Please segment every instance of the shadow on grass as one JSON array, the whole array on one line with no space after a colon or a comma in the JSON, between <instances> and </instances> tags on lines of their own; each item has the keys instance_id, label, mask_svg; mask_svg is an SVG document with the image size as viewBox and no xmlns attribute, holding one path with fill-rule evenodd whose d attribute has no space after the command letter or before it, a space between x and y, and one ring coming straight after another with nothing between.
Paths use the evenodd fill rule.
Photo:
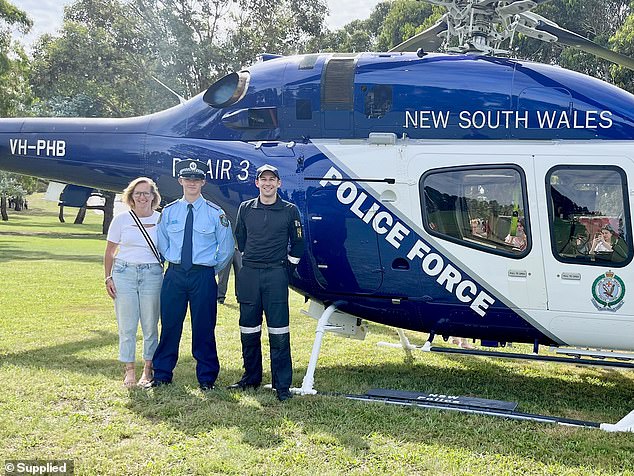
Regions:
<instances>
[{"instance_id":1,"label":"shadow on grass","mask_svg":"<svg viewBox=\"0 0 634 476\"><path fill-rule=\"evenodd\" d=\"M92 331L95 336L91 338L34 349L8 353L0 356L0 362L4 364L24 367L43 368L54 370L64 370L91 375L100 374L111 376L119 372L120 363L117 359L97 360L79 357L75 354L86 350L115 345L118 341L118 334L102 331Z\"/></svg>"},{"instance_id":2,"label":"shadow on grass","mask_svg":"<svg viewBox=\"0 0 634 476\"><path fill-rule=\"evenodd\" d=\"M597 430L568 429L545 424L501 420L488 417L460 415L448 412L349 401L340 396L324 394L313 397L297 397L285 403L276 402L273 392L262 389L243 393L228 391L224 387L240 378L237 364L221 372L216 391L203 393L197 389L192 358L180 357L173 385L148 391L132 390L126 407L151 422L164 422L178 431L194 437L213 428L233 428L241 432L242 442L255 448L276 448L288 444L289 421L312 441L336 440L347 451L372 457L373 450L369 435L385 435L404 444L458 448L477 454L520 457L549 466L558 465L574 470L582 466L602 473L630 467L634 442L625 435L609 435ZM520 411L599 421L614 422L631 410L634 381L622 371L594 369L577 371L570 380L563 369L552 375L543 375L550 365L532 364L542 375L521 374L521 367L486 358L455 356L438 356L436 360L419 358L410 364L391 363L360 365L333 365L316 369L316 386L321 392L362 393L372 388L380 388L472 396L519 402ZM1 355L1 362L10 365L81 373L91 376L100 374L118 382L121 377L120 363L114 359L93 360L76 355L86 350L116 345L118 337L113 332L94 331L91 338ZM295 384L299 385L307 369L295 367ZM603 453L612 455L610 459L595 457Z\"/></svg>"},{"instance_id":3,"label":"shadow on grass","mask_svg":"<svg viewBox=\"0 0 634 476\"><path fill-rule=\"evenodd\" d=\"M50 210L33 204L30 200L28 209L24 209L20 211L10 210L8 212L10 221L13 218L20 218L32 216L44 216L46 217L57 216L59 212L58 208L53 205ZM66 213L65 216L68 217L72 214L71 213ZM76 215L76 211L72 215L73 217ZM72 208L73 211L78 209Z\"/></svg>"},{"instance_id":4,"label":"shadow on grass","mask_svg":"<svg viewBox=\"0 0 634 476\"><path fill-rule=\"evenodd\" d=\"M46 252L39 250L30 251L20 248L3 248L0 252L0 263L12 261L69 261L89 263L103 263L103 257L99 255L79 254L81 255L65 254L57 254Z\"/></svg>"},{"instance_id":5,"label":"shadow on grass","mask_svg":"<svg viewBox=\"0 0 634 476\"><path fill-rule=\"evenodd\" d=\"M620 372L606 371L597 383L597 371L582 372L574 382L555 376L526 376L486 359L478 360L461 368L438 367L418 361L411 365L392 364L355 366L343 365L317 369L317 386L321 391L332 392L316 396L297 397L286 403L277 403L272 392L262 389L242 393L226 390L223 386L240 378L239 371L222 372L216 391L203 393L196 389L194 376L175 379L174 384L145 392L136 390L130 393L129 409L150 420L164 422L178 430L193 436L215 427L240 429L244 443L259 448L275 448L285 443L285 437L279 433L288 420L296 422L306 435L326 435L337 440L350 451L371 451L366 435L388 435L395 440L414 444L447 446L466 449L474 453L504 454L538 461L546 465L558 464L571 468L586 466L601 471L611 471L629 464L629 452L634 446L632 441L609 462L598 461L592 456L602 444L610 451L623 435L608 436L597 430L568 429L549 424L509 421L489 417L461 415L447 412L345 400L341 393L362 393L374 387L456 395L465 395L519 402L519 411L614 423L631 410L634 382ZM295 368L295 384L299 383L307 369Z\"/></svg>"},{"instance_id":6,"label":"shadow on grass","mask_svg":"<svg viewBox=\"0 0 634 476\"><path fill-rule=\"evenodd\" d=\"M104 235L99 232L76 232L74 233L70 231L68 232L36 231L32 232L16 231L8 231L3 229L0 233L0 236L7 236L26 237L30 238L34 237L41 238L64 239L99 239L104 238ZM24 225L27 226L32 226L36 228L43 228L38 225Z\"/></svg>"},{"instance_id":7,"label":"shadow on grass","mask_svg":"<svg viewBox=\"0 0 634 476\"><path fill-rule=\"evenodd\" d=\"M21 211L16 211L10 208L8 211L9 221L11 218L31 216L50 216L53 212L39 208L29 208Z\"/></svg>"}]
</instances>

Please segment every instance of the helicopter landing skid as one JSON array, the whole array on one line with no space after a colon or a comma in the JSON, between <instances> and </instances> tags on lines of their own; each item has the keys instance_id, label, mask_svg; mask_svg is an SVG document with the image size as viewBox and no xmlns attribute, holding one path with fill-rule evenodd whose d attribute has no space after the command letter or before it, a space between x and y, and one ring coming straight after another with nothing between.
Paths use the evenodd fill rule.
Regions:
<instances>
[{"instance_id":1,"label":"helicopter landing skid","mask_svg":"<svg viewBox=\"0 0 634 476\"><path fill-rule=\"evenodd\" d=\"M571 355L573 357L563 357L540 355L535 353L529 354L471 349L441 347L430 345L433 339L433 335L421 346L411 344L409 340L402 329L397 329L398 334L400 339L400 343L394 343L380 342L376 344L385 347L402 348L409 357L412 350L450 354L455 354L481 356L514 359L542 361L601 367L607 367L629 369L634 369L634 363L627 362L627 360L632 360L631 354L626 358L625 354L599 353L573 349L568 349L558 350L557 353L567 355ZM594 360L582 357L582 356L594 357ZM606 360L610 358L615 360Z\"/></svg>"},{"instance_id":2,"label":"helicopter landing skid","mask_svg":"<svg viewBox=\"0 0 634 476\"><path fill-rule=\"evenodd\" d=\"M362 395L345 394L344 397L352 400L428 408L443 409L468 413L495 416L510 419L535 421L569 426L600 429L609 432L634 432L634 410L615 424L601 423L535 414L524 413L516 411L517 403L484 399L438 395L415 394L411 392L393 391L381 389L373 389ZM402 329L397 329L400 340L400 344L379 342L378 345L390 347L402 347L409 356L412 350L513 358L519 358L537 360L605 366L608 362L585 361L586 359L543 356L531 354L508 353L462 349L451 349L443 347L432 347L433 333L423 346L412 345ZM337 306L344 302L337 302L324 309L318 320L315 339L307 371L300 388L291 388L292 393L300 395L313 395L318 393L314 388L314 374L324 334L332 324L329 319L337 312ZM623 362L611 362L617 367L634 368L634 365Z\"/></svg>"},{"instance_id":3,"label":"helicopter landing skid","mask_svg":"<svg viewBox=\"0 0 634 476\"><path fill-rule=\"evenodd\" d=\"M615 425L544 415L519 412L515 410L518 403L466 397L416 393L381 389L373 389L362 395L343 395L348 399L367 402L378 402L386 404L455 411L459 412L500 417L507 419L553 423L573 427L602 429L608 431L634 431L634 421L629 422L629 427L618 426L627 418L634 420L634 411L620 422ZM608 427L618 427L618 429L608 429Z\"/></svg>"}]
</instances>

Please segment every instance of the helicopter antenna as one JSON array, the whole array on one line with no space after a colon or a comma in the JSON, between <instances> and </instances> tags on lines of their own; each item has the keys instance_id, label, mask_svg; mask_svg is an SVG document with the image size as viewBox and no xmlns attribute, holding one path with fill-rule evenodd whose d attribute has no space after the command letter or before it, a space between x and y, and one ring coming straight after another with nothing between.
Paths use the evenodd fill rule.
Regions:
<instances>
[{"instance_id":1,"label":"helicopter antenna","mask_svg":"<svg viewBox=\"0 0 634 476\"><path fill-rule=\"evenodd\" d=\"M157 78L153 76L152 75L152 79L153 79L162 86L179 99L179 104L184 104L187 100L166 85Z\"/></svg>"}]
</instances>

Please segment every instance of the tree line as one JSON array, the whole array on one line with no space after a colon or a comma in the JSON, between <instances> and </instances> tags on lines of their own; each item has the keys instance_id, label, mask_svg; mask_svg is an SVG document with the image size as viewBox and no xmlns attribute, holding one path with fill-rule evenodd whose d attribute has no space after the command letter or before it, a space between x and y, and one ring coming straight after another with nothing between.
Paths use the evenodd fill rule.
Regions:
<instances>
[{"instance_id":1,"label":"tree line","mask_svg":"<svg viewBox=\"0 0 634 476\"><path fill-rule=\"evenodd\" d=\"M432 25L444 12L443 8L414 0L392 0L378 3L367 19L355 20L336 30L329 30L324 22L328 11L326 0L106 0L77 0L65 8L62 27L56 34L46 34L37 39L28 55L19 39L33 26L30 17L7 0L0 0L0 117L36 116L127 117L155 112L177 104L177 98L161 85L159 81L180 95L189 98L201 92L221 76L248 65L262 52L287 55L314 52L344 52L385 51ZM604 46L628 55L634 55L634 11L629 0L553 0L538 7L534 11ZM561 66L597 77L634 93L632 71L578 51L520 36L513 45L512 56ZM6 199L10 193L32 193L34 182L0 171L0 195Z\"/></svg>"}]
</instances>

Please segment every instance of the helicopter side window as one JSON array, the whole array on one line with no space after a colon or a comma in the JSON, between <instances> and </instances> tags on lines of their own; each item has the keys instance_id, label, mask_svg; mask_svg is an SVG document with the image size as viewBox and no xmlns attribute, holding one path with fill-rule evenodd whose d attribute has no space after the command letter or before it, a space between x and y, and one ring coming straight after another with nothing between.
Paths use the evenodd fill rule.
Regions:
<instances>
[{"instance_id":1,"label":"helicopter side window","mask_svg":"<svg viewBox=\"0 0 634 476\"><path fill-rule=\"evenodd\" d=\"M519 168L513 166L503 167L454 168L431 172L421 177L423 220L426 230L431 234L460 244L496 254L518 257L526 256L531 246L529 228L526 218L526 188L523 173Z\"/></svg>"},{"instance_id":2,"label":"helicopter side window","mask_svg":"<svg viewBox=\"0 0 634 476\"><path fill-rule=\"evenodd\" d=\"M550 229L552 249L556 260L568 263L577 263L604 266L608 265L617 267L626 265L632 258L632 245L626 177L624 172L617 167L569 166L560 166L550 170L546 178L546 182L549 204Z\"/></svg>"},{"instance_id":3,"label":"helicopter side window","mask_svg":"<svg viewBox=\"0 0 634 476\"><path fill-rule=\"evenodd\" d=\"M250 128L261 129L272 129L278 127L277 110L276 108L250 108L248 111L248 123Z\"/></svg>"},{"instance_id":4,"label":"helicopter side window","mask_svg":"<svg viewBox=\"0 0 634 476\"><path fill-rule=\"evenodd\" d=\"M392 86L390 85L376 85L369 88L362 86L365 97L364 106L365 104L365 116L370 119L375 118L380 118L386 115L392 108L393 97Z\"/></svg>"}]
</instances>

